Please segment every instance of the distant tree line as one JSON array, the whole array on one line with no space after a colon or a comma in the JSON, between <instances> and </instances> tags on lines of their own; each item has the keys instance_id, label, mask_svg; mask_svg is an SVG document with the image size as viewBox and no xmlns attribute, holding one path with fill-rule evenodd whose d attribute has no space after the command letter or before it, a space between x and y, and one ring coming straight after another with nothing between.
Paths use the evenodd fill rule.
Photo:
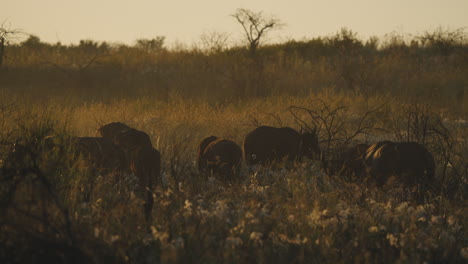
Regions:
<instances>
[{"instance_id":1,"label":"distant tree line","mask_svg":"<svg viewBox=\"0 0 468 264\"><path fill-rule=\"evenodd\" d=\"M468 83L468 38L465 29L449 30L441 27L431 32L427 31L418 36L408 37L394 33L388 34L383 38L372 37L366 40L359 38L356 32L345 28L329 36L267 44L263 38L270 30L281 28L282 24L277 18L268 18L262 14L239 8L233 16L242 26L244 33L244 44L229 46L229 36L223 33L213 32L203 34L200 43L189 47L179 46L167 48L164 36L136 40L134 45L117 44L83 39L77 44L45 43L33 34L21 42L7 41L18 32L2 28L0 32L1 70L0 89L11 91L26 91L39 94L56 94L73 92L92 98L123 97L149 95L164 100L177 96L218 101L252 97L260 97L283 93L299 95L326 90L371 96L379 94L418 95L453 98L464 98Z\"/></svg>"}]
</instances>

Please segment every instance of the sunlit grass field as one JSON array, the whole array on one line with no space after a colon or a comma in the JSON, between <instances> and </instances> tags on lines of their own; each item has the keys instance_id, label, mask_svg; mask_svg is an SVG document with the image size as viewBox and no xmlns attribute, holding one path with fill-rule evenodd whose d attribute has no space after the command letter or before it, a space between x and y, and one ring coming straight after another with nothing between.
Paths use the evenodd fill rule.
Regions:
<instances>
[{"instance_id":1,"label":"sunlit grass field","mask_svg":"<svg viewBox=\"0 0 468 264\"><path fill-rule=\"evenodd\" d=\"M351 53L344 70L356 70L350 80L344 72L330 72L333 59L301 60L307 56L297 53L292 57L277 57L281 47L266 47L261 77L251 75L248 70L238 68L248 59L232 50L216 55L208 55L194 51L167 51L139 57L112 51L129 63L116 62L111 55L83 72L60 75L51 68L43 68L32 62L37 54L23 55L28 46L15 47L14 56L21 58L0 71L1 84L0 111L0 159L3 163L17 140L34 147L49 135L97 136L96 129L108 122L119 121L148 133L154 146L161 152L161 182L154 191L155 204L150 222L145 221L142 211L142 200L135 191L135 179L113 173L95 173L80 162L80 157L51 155L42 163L33 164L37 171L26 171L12 178L2 178L0 182L0 259L10 263L58 262L97 263L464 263L468 260L467 211L468 169L468 112L466 46L451 56L423 54L426 50L403 43L400 48L414 49L412 54L421 60L408 58L389 48L389 54L382 57ZM212 177L205 179L197 170L197 147L203 138L213 135L232 140L242 146L245 135L259 125L289 126L299 131L304 123L318 128L321 147L329 160L347 144L372 143L383 140L414 141L425 144L436 160L436 179L428 189L409 188L391 179L384 187L378 187L364 177L347 177L326 171L321 161L304 159L290 168L277 170L249 168L243 164L241 183L227 184ZM67 61L74 51L62 51L63 60L53 57L71 72L75 69ZM166 67L168 72L142 77L148 68ZM114 67L121 68L122 79L112 80ZM366 57L376 68L354 68L365 64ZM236 84L252 89L237 93ZM23 157L25 167L35 158ZM132 79L140 89L131 89ZM211 70L221 65L221 72ZM84 192L91 192L85 200ZM129 47L128 52L139 52Z\"/></svg>"}]
</instances>

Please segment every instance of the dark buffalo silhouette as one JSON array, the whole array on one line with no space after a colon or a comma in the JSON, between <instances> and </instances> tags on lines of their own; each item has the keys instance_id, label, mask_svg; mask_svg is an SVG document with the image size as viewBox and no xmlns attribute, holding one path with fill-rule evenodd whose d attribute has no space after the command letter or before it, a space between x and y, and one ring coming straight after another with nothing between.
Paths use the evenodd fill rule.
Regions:
<instances>
[{"instance_id":1,"label":"dark buffalo silhouette","mask_svg":"<svg viewBox=\"0 0 468 264\"><path fill-rule=\"evenodd\" d=\"M197 155L198 159L198 168L200 172L204 172L206 169L206 161L203 157L206 147L212 142L220 138L216 137L217 136L210 136L208 137L207 137L200 142Z\"/></svg>"},{"instance_id":2,"label":"dark buffalo silhouette","mask_svg":"<svg viewBox=\"0 0 468 264\"><path fill-rule=\"evenodd\" d=\"M242 159L242 150L238 144L230 140L218 138L214 136L211 136L204 139L200 144L198 152L198 167L200 172L204 174L211 173L215 176L227 181L236 181L239 177Z\"/></svg>"},{"instance_id":3,"label":"dark buffalo silhouette","mask_svg":"<svg viewBox=\"0 0 468 264\"><path fill-rule=\"evenodd\" d=\"M430 183L434 179L435 167L434 159L432 155L423 145L413 142L399 142L383 141L374 144L369 147L365 154L364 163L366 171L377 183L378 185L382 185L387 181L390 176L394 175L402 182L409 185Z\"/></svg>"},{"instance_id":4,"label":"dark buffalo silhouette","mask_svg":"<svg viewBox=\"0 0 468 264\"><path fill-rule=\"evenodd\" d=\"M320 155L320 150L318 142L318 138L315 131L311 133L299 133L295 130L289 127L283 127L279 128L267 126L260 126L246 135L244 143L244 154L247 165L256 165L254 164L267 165L274 162L289 161L293 161L303 156L305 156L311 159Z\"/></svg>"},{"instance_id":5,"label":"dark buffalo silhouette","mask_svg":"<svg viewBox=\"0 0 468 264\"><path fill-rule=\"evenodd\" d=\"M76 143L78 151L88 160L93 162L94 167L99 167L120 169L124 171L129 171L135 175L138 180L138 192L142 197L144 201L144 212L146 220L150 219L154 202L153 197L154 186L160 178L160 155L159 151L152 147L149 137L145 132L130 128L115 135L115 145L109 138L98 138L84 137L73 139Z\"/></svg>"},{"instance_id":6,"label":"dark buffalo silhouette","mask_svg":"<svg viewBox=\"0 0 468 264\"><path fill-rule=\"evenodd\" d=\"M114 142L115 144L115 137L122 132L131 128L131 127L123 123L119 122L113 122L102 126L97 130L97 133L102 137L107 138Z\"/></svg>"},{"instance_id":7,"label":"dark buffalo silhouette","mask_svg":"<svg viewBox=\"0 0 468 264\"><path fill-rule=\"evenodd\" d=\"M115 141L114 143L120 147L125 150L133 150L142 147L152 147L152 144L150 138L147 133L144 132L136 129L130 128L120 133L115 136Z\"/></svg>"},{"instance_id":8,"label":"dark buffalo silhouette","mask_svg":"<svg viewBox=\"0 0 468 264\"><path fill-rule=\"evenodd\" d=\"M140 192L143 196L145 200L144 207L145 218L149 220L151 216L152 208L154 203L153 192L155 185L161 182L160 174L161 162L161 156L159 151L154 148L150 146L144 146L133 150L130 155L129 164L130 169L134 174L137 178L139 182Z\"/></svg>"},{"instance_id":9,"label":"dark buffalo silhouette","mask_svg":"<svg viewBox=\"0 0 468 264\"><path fill-rule=\"evenodd\" d=\"M147 133L130 127L127 125L120 122L113 122L103 126L98 129L98 134L105 138L110 139L112 142L126 151L132 151L140 147L149 146L151 147L152 145L150 138Z\"/></svg>"},{"instance_id":10,"label":"dark buffalo silhouette","mask_svg":"<svg viewBox=\"0 0 468 264\"><path fill-rule=\"evenodd\" d=\"M351 146L346 148L340 152L337 159L333 165L331 174L337 173L339 175L345 176L349 177L360 176L364 175L365 171L364 160L366 152L370 145L364 144L356 144L358 145Z\"/></svg>"},{"instance_id":11,"label":"dark buffalo silhouette","mask_svg":"<svg viewBox=\"0 0 468 264\"><path fill-rule=\"evenodd\" d=\"M126 164L125 155L123 150L116 145L110 140L106 138L98 137L76 137L71 140L75 147L75 153L76 153L82 156L88 165L96 169L109 171L116 170L126 170Z\"/></svg>"}]
</instances>

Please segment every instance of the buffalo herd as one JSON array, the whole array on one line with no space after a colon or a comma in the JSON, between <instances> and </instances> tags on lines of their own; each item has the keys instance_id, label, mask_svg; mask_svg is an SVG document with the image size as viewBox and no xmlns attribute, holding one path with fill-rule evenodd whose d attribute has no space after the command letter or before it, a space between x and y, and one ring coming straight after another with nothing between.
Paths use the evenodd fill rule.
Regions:
<instances>
[{"instance_id":1,"label":"buffalo herd","mask_svg":"<svg viewBox=\"0 0 468 264\"><path fill-rule=\"evenodd\" d=\"M289 127L281 127L259 126L245 136L243 148L233 141L213 136L207 137L200 142L198 149L198 169L201 176L207 177L212 176L221 181L234 183L242 180L241 166L243 158L247 166L251 167L255 165L265 168L287 167L299 161L304 157L313 160L321 160L322 155L316 130L301 133ZM114 122L101 126L97 131L98 137L76 137L66 138L66 142L73 143L74 153L81 156L88 166L99 170L129 172L136 176L144 202L144 212L146 219L150 218L153 205L153 191L155 186L161 183L161 156L159 151L153 147L149 136L144 132L133 128L120 122ZM391 176L395 176L402 183L411 185L429 182L434 179L435 165L433 156L423 145L412 142L400 142L382 141L371 145L359 144L345 148L339 152L335 165L334 174L370 178L378 185L383 185ZM14 160L24 159L24 146L16 143L10 154L5 160L3 166L3 174ZM62 149L66 145L63 138L51 136L43 140L43 148L47 150Z\"/></svg>"},{"instance_id":2,"label":"buffalo herd","mask_svg":"<svg viewBox=\"0 0 468 264\"><path fill-rule=\"evenodd\" d=\"M384 185L393 175L401 182L410 186L431 183L434 178L435 164L433 156L423 145L413 142L400 142L382 141L371 145L359 144L347 147L338 152L338 157L335 161L336 170L327 172L344 176L360 177L369 179L379 186ZM258 165L262 167L275 168L291 165L305 157L312 160L322 160L322 155L316 130L300 133L289 127L283 127L279 128L267 126L259 126L245 136L243 148L245 161L247 166ZM201 141L198 151L198 167L201 174L209 174L228 181L239 180L242 155L242 148L232 141L211 136Z\"/></svg>"}]
</instances>

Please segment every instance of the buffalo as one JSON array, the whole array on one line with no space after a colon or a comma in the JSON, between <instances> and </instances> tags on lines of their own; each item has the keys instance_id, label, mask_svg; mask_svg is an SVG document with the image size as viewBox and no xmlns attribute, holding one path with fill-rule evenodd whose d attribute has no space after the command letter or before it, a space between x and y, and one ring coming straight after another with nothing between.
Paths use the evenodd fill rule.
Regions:
<instances>
[{"instance_id":1,"label":"buffalo","mask_svg":"<svg viewBox=\"0 0 468 264\"><path fill-rule=\"evenodd\" d=\"M161 161L161 156L159 151L154 148L150 146L144 146L136 149L131 152L129 162L129 167L132 173L138 178L139 184L140 193L142 193L145 200L144 205L144 211L146 220L150 220L152 209L154 202L153 194L154 186L161 181L160 175Z\"/></svg>"},{"instance_id":2,"label":"buffalo","mask_svg":"<svg viewBox=\"0 0 468 264\"><path fill-rule=\"evenodd\" d=\"M127 125L120 122L113 122L103 126L98 129L98 134L105 138L109 139L115 144L120 147L124 150L133 150L137 148L147 146L152 147L152 144L150 138L147 133L130 127Z\"/></svg>"},{"instance_id":3,"label":"buffalo","mask_svg":"<svg viewBox=\"0 0 468 264\"><path fill-rule=\"evenodd\" d=\"M161 163L160 158L160 153L157 149L153 148L149 135L142 131L130 127L120 122L114 122L105 125L98 129L98 133L105 138L111 139L115 145L122 149L125 154L128 169L136 176L139 182L139 188L145 199L144 208L145 218L149 220L154 202L153 197L153 190L155 185L160 179L160 167Z\"/></svg>"},{"instance_id":4,"label":"buffalo","mask_svg":"<svg viewBox=\"0 0 468 264\"><path fill-rule=\"evenodd\" d=\"M289 127L283 127L279 128L267 126L260 126L246 135L244 143L244 154L247 165L254 165L259 164L263 166L266 166L275 162L288 161L294 161L304 156L311 159L320 155L320 148L318 143L318 139L315 129L312 133L308 132L302 134Z\"/></svg>"},{"instance_id":5,"label":"buffalo","mask_svg":"<svg viewBox=\"0 0 468 264\"><path fill-rule=\"evenodd\" d=\"M153 196L154 187L160 179L160 169L161 161L159 151L152 147L149 137L145 132L130 128L116 134L114 137L115 145L109 138L101 137L94 138L92 137L81 137L73 139L78 153L84 157L87 162L95 168L102 168L106 169L111 168L133 173L138 180L138 192L142 197L144 201L144 210L145 218L149 221L154 201Z\"/></svg>"},{"instance_id":6,"label":"buffalo","mask_svg":"<svg viewBox=\"0 0 468 264\"><path fill-rule=\"evenodd\" d=\"M242 159L242 150L238 144L230 140L218 138L214 136L211 136L204 139L200 144L198 152L198 166L200 173L205 174L210 173L227 181L235 181L239 177Z\"/></svg>"},{"instance_id":7,"label":"buffalo","mask_svg":"<svg viewBox=\"0 0 468 264\"><path fill-rule=\"evenodd\" d=\"M384 185L390 176L395 176L402 182L407 185L424 184L431 182L434 178L435 168L435 163L432 155L423 145L413 142L399 142L384 141L373 144L369 147L365 153L364 162L365 169L371 178L375 180L378 185Z\"/></svg>"},{"instance_id":8,"label":"buffalo","mask_svg":"<svg viewBox=\"0 0 468 264\"><path fill-rule=\"evenodd\" d=\"M129 129L124 131L120 133L115 136L115 141L114 143L120 147L125 150L133 150L142 147L152 147L152 144L150 139L147 133L144 132L136 129L131 128Z\"/></svg>"},{"instance_id":9,"label":"buffalo","mask_svg":"<svg viewBox=\"0 0 468 264\"><path fill-rule=\"evenodd\" d=\"M122 150L124 151L126 158L126 163L128 168L135 158L135 153L141 148L152 148L152 144L150 138L147 133L130 127L122 123L118 122L113 122L103 126L98 129L98 133L105 139L111 141Z\"/></svg>"},{"instance_id":10,"label":"buffalo","mask_svg":"<svg viewBox=\"0 0 468 264\"><path fill-rule=\"evenodd\" d=\"M206 169L206 163L203 156L206 148L209 144L218 139L218 137L214 136L211 136L207 137L200 142L197 155L198 157L198 168L200 172L204 172Z\"/></svg>"}]
</instances>

